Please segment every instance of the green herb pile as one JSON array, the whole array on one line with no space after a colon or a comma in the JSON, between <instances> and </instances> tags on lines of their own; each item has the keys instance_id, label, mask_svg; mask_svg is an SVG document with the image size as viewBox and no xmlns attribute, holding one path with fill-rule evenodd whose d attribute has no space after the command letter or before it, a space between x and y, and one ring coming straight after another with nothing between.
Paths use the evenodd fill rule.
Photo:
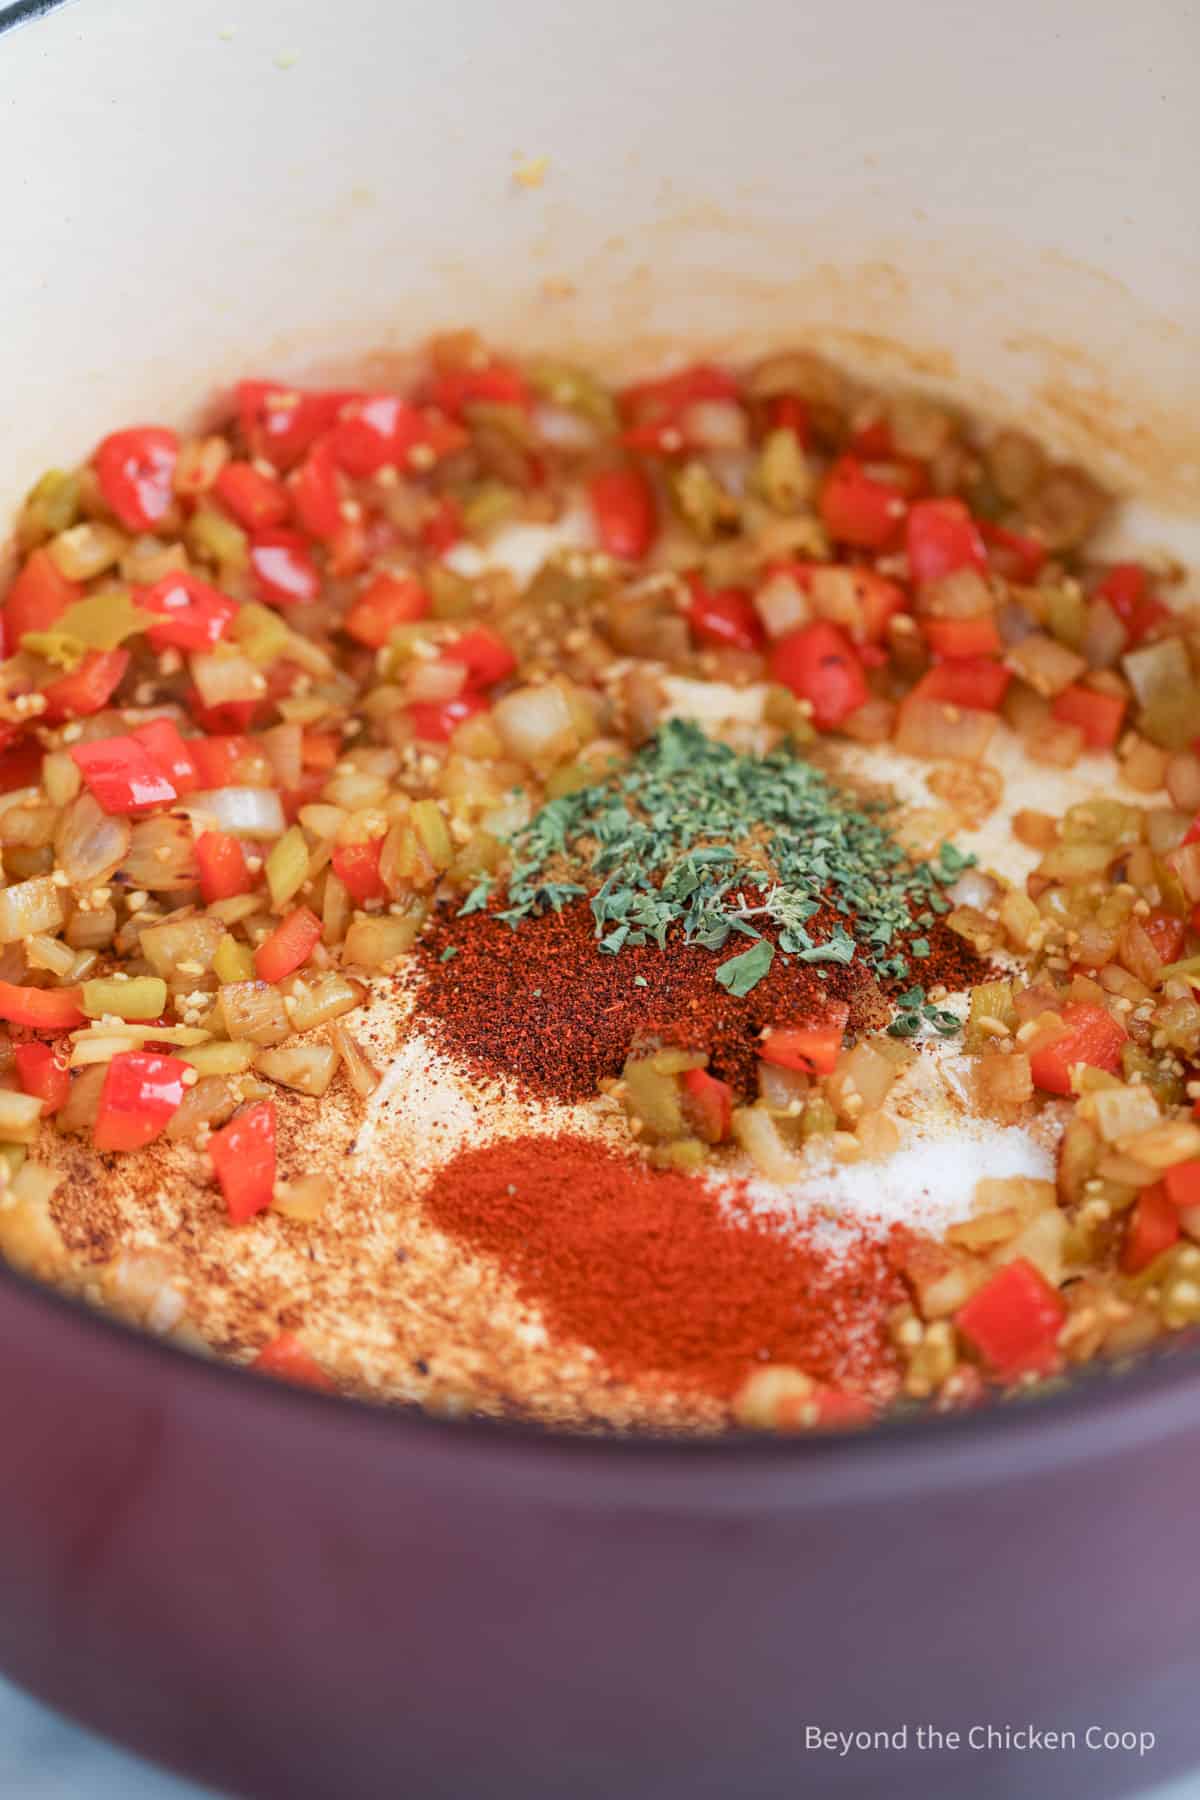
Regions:
<instances>
[{"instance_id":1,"label":"green herb pile","mask_svg":"<svg viewBox=\"0 0 1200 1800\"><path fill-rule=\"evenodd\" d=\"M735 994L744 995L769 971L776 951L809 964L849 963L860 952L883 981L902 980L931 949L926 932L950 906L942 891L973 860L944 843L935 862L912 863L880 821L887 808L855 802L785 745L764 756L741 754L708 738L693 724L675 720L610 778L547 803L512 839L513 864L502 918L515 927L526 917L589 894L601 949L616 955L624 945L664 944L675 928L686 940L718 951L736 934L753 941L748 949L718 965L716 979ZM902 1035L914 1034L924 1018L943 1032L958 1028L953 1016L927 1005L919 986L903 994L896 1023ZM468 896L461 912L479 911L487 902L491 883L485 879ZM809 922L832 911L842 917L818 939L809 933ZM776 942L762 935L768 923Z\"/></svg>"}]
</instances>

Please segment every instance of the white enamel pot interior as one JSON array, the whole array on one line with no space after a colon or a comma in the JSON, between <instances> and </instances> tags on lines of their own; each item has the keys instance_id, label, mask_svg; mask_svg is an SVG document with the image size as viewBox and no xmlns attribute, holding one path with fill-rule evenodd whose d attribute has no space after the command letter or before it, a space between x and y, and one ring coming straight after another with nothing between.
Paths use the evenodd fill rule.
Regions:
<instances>
[{"instance_id":1,"label":"white enamel pot interior","mask_svg":"<svg viewBox=\"0 0 1200 1800\"><path fill-rule=\"evenodd\" d=\"M576 349L627 365L690 346L734 352L804 339L855 363L945 386L1030 423L1119 482L1176 511L1200 513L1200 241L1193 181L1200 139L1194 80L1200 33L1193 10L1170 0L1014 0L1002 9L926 0L911 5L633 0L570 9L549 0L462 0L441 7L382 0L299 6L292 0L68 0L38 17L36 0L4 43L0 148L5 174L5 253L0 262L0 391L4 398L0 509L7 510L36 472L124 421L185 419L236 376L385 362L429 330L469 322L510 345ZM545 157L540 186L513 176Z\"/></svg>"}]
</instances>

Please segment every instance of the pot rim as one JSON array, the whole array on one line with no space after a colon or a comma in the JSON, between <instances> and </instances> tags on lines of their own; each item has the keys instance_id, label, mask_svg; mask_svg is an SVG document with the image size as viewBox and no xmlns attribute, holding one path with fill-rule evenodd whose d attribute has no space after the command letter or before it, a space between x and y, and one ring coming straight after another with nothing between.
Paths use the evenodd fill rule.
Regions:
<instances>
[{"instance_id":1,"label":"pot rim","mask_svg":"<svg viewBox=\"0 0 1200 1800\"><path fill-rule=\"evenodd\" d=\"M863 1432L814 1431L791 1437L734 1430L706 1438L653 1432L588 1434L529 1421L433 1415L413 1403L397 1406L290 1385L222 1359L198 1356L0 1264L0 1307L43 1313L67 1354L69 1333L78 1333L82 1355L101 1351L119 1370L136 1357L145 1377L188 1386L200 1404L232 1405L234 1393L258 1421L268 1409L325 1439L341 1438L359 1454L374 1454L373 1446L427 1450L436 1462L487 1464L488 1474L544 1493L543 1477L554 1472L570 1489L580 1475L588 1486L636 1505L658 1501L705 1510L735 1501L800 1506L879 1500L1028 1477L1084 1462L1116 1459L1149 1444L1192 1430L1200 1420L1200 1341L1172 1338L1126 1362L1087 1364L1058 1389L947 1416L930 1412L887 1418Z\"/></svg>"}]
</instances>

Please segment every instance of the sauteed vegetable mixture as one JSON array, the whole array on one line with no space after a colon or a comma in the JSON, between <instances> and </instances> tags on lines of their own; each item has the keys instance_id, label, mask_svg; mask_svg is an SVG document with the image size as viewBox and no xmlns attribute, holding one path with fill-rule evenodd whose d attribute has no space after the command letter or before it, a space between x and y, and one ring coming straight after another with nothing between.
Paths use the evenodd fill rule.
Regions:
<instances>
[{"instance_id":1,"label":"sauteed vegetable mixture","mask_svg":"<svg viewBox=\"0 0 1200 1800\"><path fill-rule=\"evenodd\" d=\"M161 424L128 425L34 485L18 518L0 671L0 1252L19 1269L69 1284L61 1136L108 1158L137 1157L158 1139L190 1144L202 1162L214 1228L318 1218L335 1182L277 1149L278 1107L321 1108L334 1085L368 1110L382 1073L355 1028L360 1009L402 984L432 1045L483 1081L603 1111L605 1217L629 1194L650 1222L660 1177L679 1232L689 1180L710 1199L721 1179L791 1183L817 1160L888 1162L904 1138L892 1101L930 1046L960 1040L970 1060L964 1109L1007 1125L1040 1117L1057 1146L1057 1176L980 1179L973 1213L939 1236L896 1226L874 1273L893 1398L950 1407L1037 1383L1200 1320L1200 623L1172 565L1108 561L1092 546L1113 505L1095 481L1016 430L991 428L921 395L876 393L805 350L739 368L694 363L613 391L584 367L498 355L465 331L434 340L404 392L342 391L243 381L219 429L186 437ZM730 1417L758 1426L857 1425L876 1415L880 1392L765 1350L720 1389ZM1030 767L1095 770L1094 795L1064 811L1011 810L1011 841L1037 854L1027 880L977 865L955 834L1007 808L996 748L1014 738ZM471 1231L443 1170L430 1193L441 1224L485 1255L511 1244L519 1292L569 1333L593 1315L560 1308L527 1232ZM921 765L934 806L923 831L838 759L846 746L888 747L898 766ZM257 1364L287 1378L338 1385L305 1346L302 1324L269 1335ZM517 530L550 526L565 540L522 582L491 549ZM678 680L736 696L717 732L679 715ZM586 1183L587 1146L573 1136L572 1183Z\"/></svg>"}]
</instances>

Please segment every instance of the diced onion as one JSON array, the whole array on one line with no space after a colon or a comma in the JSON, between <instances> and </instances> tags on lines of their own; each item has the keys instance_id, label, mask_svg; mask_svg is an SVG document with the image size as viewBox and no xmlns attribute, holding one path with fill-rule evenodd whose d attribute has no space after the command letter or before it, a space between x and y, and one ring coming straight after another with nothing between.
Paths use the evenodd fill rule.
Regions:
<instances>
[{"instance_id":1,"label":"diced onion","mask_svg":"<svg viewBox=\"0 0 1200 1800\"><path fill-rule=\"evenodd\" d=\"M302 756L303 736L301 725L294 723L283 723L261 733L260 742L270 761L276 779L282 789L293 790L300 786L303 770Z\"/></svg>"},{"instance_id":2,"label":"diced onion","mask_svg":"<svg viewBox=\"0 0 1200 1800\"><path fill-rule=\"evenodd\" d=\"M806 624L811 616L809 599L792 578L780 572L768 578L754 596L754 606L769 637L778 638Z\"/></svg>"},{"instance_id":3,"label":"diced onion","mask_svg":"<svg viewBox=\"0 0 1200 1800\"><path fill-rule=\"evenodd\" d=\"M559 450L585 452L595 447L600 437L595 423L580 414L555 405L541 405L534 409L532 420L535 432L543 442Z\"/></svg>"},{"instance_id":4,"label":"diced onion","mask_svg":"<svg viewBox=\"0 0 1200 1800\"><path fill-rule=\"evenodd\" d=\"M265 691L265 678L250 658L236 653L225 654L193 654L190 660L191 674L204 705L211 707L259 699Z\"/></svg>"},{"instance_id":5,"label":"diced onion","mask_svg":"<svg viewBox=\"0 0 1200 1800\"><path fill-rule=\"evenodd\" d=\"M1191 813L1200 810L1200 758L1192 751L1179 751L1169 757L1165 770L1165 784L1173 805Z\"/></svg>"},{"instance_id":6,"label":"diced onion","mask_svg":"<svg viewBox=\"0 0 1200 1800\"><path fill-rule=\"evenodd\" d=\"M80 891L86 891L107 881L126 857L131 842L132 828L128 818L106 814L91 794L84 790L67 806L61 817L55 837L57 860L72 887Z\"/></svg>"},{"instance_id":7,"label":"diced onion","mask_svg":"<svg viewBox=\"0 0 1200 1800\"><path fill-rule=\"evenodd\" d=\"M204 1076L185 1092L183 1100L166 1126L166 1136L176 1140L188 1138L202 1126L217 1127L231 1117L237 1106L238 1102L228 1082L220 1075Z\"/></svg>"},{"instance_id":8,"label":"diced onion","mask_svg":"<svg viewBox=\"0 0 1200 1800\"><path fill-rule=\"evenodd\" d=\"M799 1180L804 1172L804 1163L784 1142L771 1115L763 1106L757 1106L735 1109L732 1116L733 1133L741 1147L749 1156L759 1172L769 1180L783 1184Z\"/></svg>"},{"instance_id":9,"label":"diced onion","mask_svg":"<svg viewBox=\"0 0 1200 1800\"><path fill-rule=\"evenodd\" d=\"M187 820L170 815L157 815L137 822L132 828L130 848L121 865L121 871L132 887L145 889L151 892L173 892L195 886L197 879L193 834Z\"/></svg>"},{"instance_id":10,"label":"diced onion","mask_svg":"<svg viewBox=\"0 0 1200 1800\"><path fill-rule=\"evenodd\" d=\"M15 884L0 891L0 943L13 943L39 933L52 933L64 922L59 890L48 875Z\"/></svg>"},{"instance_id":11,"label":"diced onion","mask_svg":"<svg viewBox=\"0 0 1200 1800\"><path fill-rule=\"evenodd\" d=\"M218 947L224 935L224 928L219 919L199 915L166 921L144 927L140 934L139 945L142 955L156 973L169 979L178 971L181 963L195 963L204 973L210 970Z\"/></svg>"},{"instance_id":12,"label":"diced onion","mask_svg":"<svg viewBox=\"0 0 1200 1800\"><path fill-rule=\"evenodd\" d=\"M406 700L413 703L439 703L456 698L462 692L468 673L465 665L452 660L442 661L417 661L409 672L405 685Z\"/></svg>"},{"instance_id":13,"label":"diced onion","mask_svg":"<svg viewBox=\"0 0 1200 1800\"><path fill-rule=\"evenodd\" d=\"M1040 695L1050 699L1060 693L1086 671L1087 664L1084 659L1046 634L1035 632L1010 649L1006 658L1009 667Z\"/></svg>"},{"instance_id":14,"label":"diced onion","mask_svg":"<svg viewBox=\"0 0 1200 1800\"><path fill-rule=\"evenodd\" d=\"M362 985L349 979L337 971L329 970L307 980L296 977L288 992L288 1010L295 1032L305 1032L330 1021L361 1005L366 991Z\"/></svg>"},{"instance_id":15,"label":"diced onion","mask_svg":"<svg viewBox=\"0 0 1200 1800\"><path fill-rule=\"evenodd\" d=\"M1122 660L1122 667L1141 705L1147 708L1157 698L1188 689L1191 679L1191 665L1182 639L1168 638L1125 655Z\"/></svg>"},{"instance_id":16,"label":"diced onion","mask_svg":"<svg viewBox=\"0 0 1200 1800\"><path fill-rule=\"evenodd\" d=\"M1126 628L1109 602L1102 597L1097 597L1088 607L1083 638L1080 649L1092 669L1111 668L1121 657L1127 642Z\"/></svg>"},{"instance_id":17,"label":"diced onion","mask_svg":"<svg viewBox=\"0 0 1200 1800\"><path fill-rule=\"evenodd\" d=\"M996 715L978 710L952 706L942 702L910 696L899 709L895 743L899 749L915 756L977 762L984 756L996 728Z\"/></svg>"},{"instance_id":18,"label":"diced onion","mask_svg":"<svg viewBox=\"0 0 1200 1800\"><path fill-rule=\"evenodd\" d=\"M379 1084L380 1075L357 1041L343 1026L335 1024L330 1031L331 1040L337 1048L346 1069L348 1080L360 1098L366 1099Z\"/></svg>"},{"instance_id":19,"label":"diced onion","mask_svg":"<svg viewBox=\"0 0 1200 1800\"><path fill-rule=\"evenodd\" d=\"M355 919L346 933L344 952L346 961L369 970L381 968L412 949L424 917L423 911L399 916L388 914L372 917L360 917Z\"/></svg>"},{"instance_id":20,"label":"diced onion","mask_svg":"<svg viewBox=\"0 0 1200 1800\"><path fill-rule=\"evenodd\" d=\"M1188 900L1194 904L1200 900L1200 842L1191 842L1169 852L1167 860L1179 879Z\"/></svg>"},{"instance_id":21,"label":"diced onion","mask_svg":"<svg viewBox=\"0 0 1200 1800\"><path fill-rule=\"evenodd\" d=\"M543 686L518 688L498 701L493 712L495 726L510 753L524 761L545 762L560 760L577 747L577 738L570 708L561 689L551 683Z\"/></svg>"},{"instance_id":22,"label":"diced onion","mask_svg":"<svg viewBox=\"0 0 1200 1800\"><path fill-rule=\"evenodd\" d=\"M948 896L956 906L969 906L984 910L990 905L997 891L996 883L979 869L969 869L947 890Z\"/></svg>"},{"instance_id":23,"label":"diced onion","mask_svg":"<svg viewBox=\"0 0 1200 1800\"><path fill-rule=\"evenodd\" d=\"M228 983L220 990L219 1003L226 1030L231 1039L243 1039L263 1047L274 1047L291 1034L291 1024L279 990L267 983L255 980Z\"/></svg>"},{"instance_id":24,"label":"diced onion","mask_svg":"<svg viewBox=\"0 0 1200 1800\"><path fill-rule=\"evenodd\" d=\"M685 442L691 447L711 451L736 451L744 449L748 441L748 422L744 410L733 400L698 400L689 405L682 414L679 424Z\"/></svg>"},{"instance_id":25,"label":"diced onion","mask_svg":"<svg viewBox=\"0 0 1200 1800\"><path fill-rule=\"evenodd\" d=\"M338 1066L339 1052L329 1043L285 1046L263 1050L256 1059L256 1070L267 1078L311 1097L319 1097L327 1091Z\"/></svg>"},{"instance_id":26,"label":"diced onion","mask_svg":"<svg viewBox=\"0 0 1200 1800\"><path fill-rule=\"evenodd\" d=\"M334 1186L331 1176L320 1174L310 1174L286 1181L277 1181L272 1202L272 1209L291 1219L308 1223L318 1218L333 1196Z\"/></svg>"},{"instance_id":27,"label":"diced onion","mask_svg":"<svg viewBox=\"0 0 1200 1800\"><path fill-rule=\"evenodd\" d=\"M188 796L184 804L198 831L215 830L253 839L277 837L285 831L286 823L279 794L273 788L231 787L201 791Z\"/></svg>"},{"instance_id":28,"label":"diced onion","mask_svg":"<svg viewBox=\"0 0 1200 1800\"><path fill-rule=\"evenodd\" d=\"M975 569L964 567L933 581L922 585L919 596L919 608L921 612L940 618L976 618L991 611L993 604L992 593L984 577Z\"/></svg>"}]
</instances>

